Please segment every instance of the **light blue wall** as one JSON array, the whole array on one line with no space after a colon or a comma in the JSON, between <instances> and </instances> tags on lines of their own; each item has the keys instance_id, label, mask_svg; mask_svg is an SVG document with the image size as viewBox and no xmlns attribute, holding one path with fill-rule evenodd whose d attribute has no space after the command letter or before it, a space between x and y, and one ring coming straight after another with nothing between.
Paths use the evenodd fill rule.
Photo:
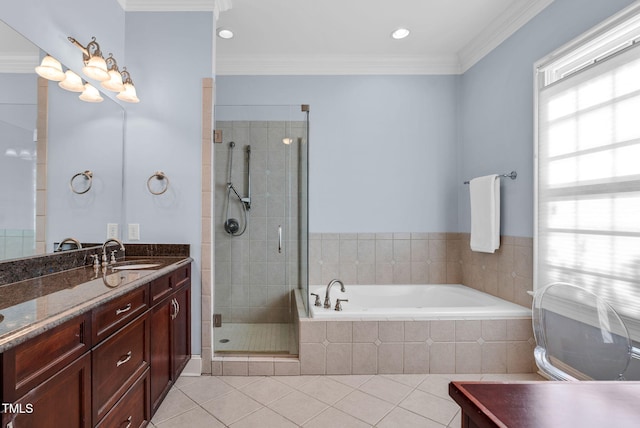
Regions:
<instances>
[{"instance_id":1,"label":"light blue wall","mask_svg":"<svg viewBox=\"0 0 640 428\"><path fill-rule=\"evenodd\" d=\"M78 93L70 92L59 88L56 82L49 82L48 95L49 106L47 138L47 188L46 249L50 252L54 250L54 242L59 242L68 237L74 237L83 242L103 242L106 238L106 224L111 223L120 223L122 218L123 156L124 111L120 105L107 98L101 103L86 103L78 99ZM87 170L93 173L91 189L83 194L75 194L70 189L70 181L73 176ZM74 180L74 185L82 190L84 179L79 177Z\"/></svg>"},{"instance_id":2,"label":"light blue wall","mask_svg":"<svg viewBox=\"0 0 640 428\"><path fill-rule=\"evenodd\" d=\"M213 13L197 12L171 13L136 12L126 14L128 63L138 94L142 101L138 104L127 106L125 145L125 223L139 223L141 243L185 243L191 245L191 255L195 260L192 270L192 349L194 354L200 354L201 340L200 270L201 266L201 214L202 180L201 175L202 79L212 75L212 53ZM148 191L146 184L149 177L161 169L171 181L166 194L155 196Z\"/></svg>"},{"instance_id":3,"label":"light blue wall","mask_svg":"<svg viewBox=\"0 0 640 428\"><path fill-rule=\"evenodd\" d=\"M586 1L580 0L555 0L553 3L464 74L461 79L459 136L460 151L458 183L473 177L493 173L501 173L517 170L518 180L502 179L502 235L533 237L533 65L536 61L630 4L631 0ZM461 232L468 232L470 228L470 218L468 188L459 185L459 223Z\"/></svg>"},{"instance_id":4,"label":"light blue wall","mask_svg":"<svg viewBox=\"0 0 640 428\"><path fill-rule=\"evenodd\" d=\"M287 104L310 104L310 232L404 232L457 231L457 222L456 179L456 95L459 76L218 76L216 83L216 105Z\"/></svg>"}]
</instances>

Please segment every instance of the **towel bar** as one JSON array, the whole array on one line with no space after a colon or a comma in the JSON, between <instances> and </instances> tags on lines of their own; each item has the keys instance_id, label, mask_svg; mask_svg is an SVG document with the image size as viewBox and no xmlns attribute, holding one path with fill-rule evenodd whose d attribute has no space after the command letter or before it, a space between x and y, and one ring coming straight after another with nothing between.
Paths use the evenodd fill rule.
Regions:
<instances>
[{"instance_id":1,"label":"towel bar","mask_svg":"<svg viewBox=\"0 0 640 428\"><path fill-rule=\"evenodd\" d=\"M496 177L508 177L514 180L517 178L517 173L516 171L512 171L509 173L501 174ZM464 181L463 184L468 184L471 182L469 181Z\"/></svg>"}]
</instances>

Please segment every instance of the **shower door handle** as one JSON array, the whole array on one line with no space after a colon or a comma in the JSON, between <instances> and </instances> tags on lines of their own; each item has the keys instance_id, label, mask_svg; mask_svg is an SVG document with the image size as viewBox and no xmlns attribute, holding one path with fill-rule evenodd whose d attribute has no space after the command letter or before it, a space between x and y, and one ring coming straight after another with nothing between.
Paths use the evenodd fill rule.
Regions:
<instances>
[{"instance_id":1,"label":"shower door handle","mask_svg":"<svg viewBox=\"0 0 640 428\"><path fill-rule=\"evenodd\" d=\"M278 227L278 253L282 253L282 227L280 224Z\"/></svg>"}]
</instances>

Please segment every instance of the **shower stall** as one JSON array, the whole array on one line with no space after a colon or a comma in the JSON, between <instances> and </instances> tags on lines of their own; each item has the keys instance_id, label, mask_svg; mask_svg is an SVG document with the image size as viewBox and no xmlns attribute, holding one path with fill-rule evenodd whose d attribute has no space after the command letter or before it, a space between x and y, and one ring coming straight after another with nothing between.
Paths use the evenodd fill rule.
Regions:
<instances>
[{"instance_id":1,"label":"shower stall","mask_svg":"<svg viewBox=\"0 0 640 428\"><path fill-rule=\"evenodd\" d=\"M215 235L214 331L213 346L215 354L251 354L294 355L299 352L293 321L293 289L298 288L304 289L303 296L308 296L308 186L309 106L234 106L216 105L215 110L217 141L214 152L215 208L213 228Z\"/></svg>"}]
</instances>

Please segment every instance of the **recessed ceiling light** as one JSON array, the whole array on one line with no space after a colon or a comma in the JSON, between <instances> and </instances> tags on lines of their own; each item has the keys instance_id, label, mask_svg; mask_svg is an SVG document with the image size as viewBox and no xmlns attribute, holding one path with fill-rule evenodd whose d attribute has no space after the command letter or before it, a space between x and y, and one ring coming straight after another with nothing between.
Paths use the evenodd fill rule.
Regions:
<instances>
[{"instance_id":1,"label":"recessed ceiling light","mask_svg":"<svg viewBox=\"0 0 640 428\"><path fill-rule=\"evenodd\" d=\"M233 31L223 28L221 28L217 30L217 34L220 38L225 39L230 39L234 37L234 35Z\"/></svg>"},{"instance_id":2,"label":"recessed ceiling light","mask_svg":"<svg viewBox=\"0 0 640 428\"><path fill-rule=\"evenodd\" d=\"M391 33L391 37L394 39L401 39L405 38L409 35L410 31L409 29L403 28L399 28L397 29Z\"/></svg>"}]
</instances>

